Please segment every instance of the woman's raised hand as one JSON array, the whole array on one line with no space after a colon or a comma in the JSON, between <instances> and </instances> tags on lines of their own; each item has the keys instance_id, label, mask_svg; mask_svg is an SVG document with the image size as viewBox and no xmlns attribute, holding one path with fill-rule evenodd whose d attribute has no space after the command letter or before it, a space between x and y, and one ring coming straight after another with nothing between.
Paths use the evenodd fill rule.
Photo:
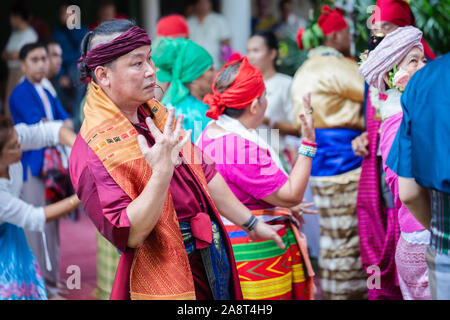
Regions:
<instances>
[{"instance_id":1,"label":"woman's raised hand","mask_svg":"<svg viewBox=\"0 0 450 320\"><path fill-rule=\"evenodd\" d=\"M190 129L181 141L180 140L181 130L182 132L183 115L179 115L174 131L173 129L175 114L174 108L170 108L168 112L168 117L164 128L164 132L161 132L150 117L146 118L146 123L155 140L155 145L150 148L145 138L141 135L138 136L138 141L140 149L146 160L154 172L172 174L174 167L181 163L181 160L179 154L184 145L190 141L192 132Z\"/></svg>"},{"instance_id":2,"label":"woman's raised hand","mask_svg":"<svg viewBox=\"0 0 450 320\"><path fill-rule=\"evenodd\" d=\"M309 93L303 97L304 107L305 112L304 114L300 114L301 127L301 131L303 139L307 142L315 143L315 132L313 114L314 111L312 106L311 105L311 93Z\"/></svg>"}]
</instances>

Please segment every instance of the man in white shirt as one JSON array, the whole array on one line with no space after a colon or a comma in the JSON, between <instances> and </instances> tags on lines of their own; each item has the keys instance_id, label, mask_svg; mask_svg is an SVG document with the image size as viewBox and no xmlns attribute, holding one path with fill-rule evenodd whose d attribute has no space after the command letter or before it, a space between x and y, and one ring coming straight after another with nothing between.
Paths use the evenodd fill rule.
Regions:
<instances>
[{"instance_id":1,"label":"man in white shirt","mask_svg":"<svg viewBox=\"0 0 450 320\"><path fill-rule=\"evenodd\" d=\"M38 35L28 22L30 14L26 8L19 4L15 4L10 10L10 23L12 31L5 48L2 53L2 59L6 61L8 66L8 80L7 84L5 105L4 110L0 110L0 114L2 112L7 116L11 115L10 114L8 103L9 96L15 87L19 82L23 75L19 63L19 51L25 44L32 43L38 40Z\"/></svg>"},{"instance_id":2,"label":"man in white shirt","mask_svg":"<svg viewBox=\"0 0 450 320\"><path fill-rule=\"evenodd\" d=\"M195 42L207 50L213 58L214 62L214 69L220 69L224 61L222 61L222 46L230 47L230 29L226 20L222 15L212 11L212 5L211 0L197 0L194 5L194 15L187 19L190 31L190 38Z\"/></svg>"}]
</instances>

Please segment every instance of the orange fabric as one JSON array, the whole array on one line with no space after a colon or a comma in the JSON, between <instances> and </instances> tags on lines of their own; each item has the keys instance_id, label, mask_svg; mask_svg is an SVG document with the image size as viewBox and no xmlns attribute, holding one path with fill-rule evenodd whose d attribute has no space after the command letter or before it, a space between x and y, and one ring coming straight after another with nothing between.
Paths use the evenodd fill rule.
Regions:
<instances>
[{"instance_id":1,"label":"orange fabric","mask_svg":"<svg viewBox=\"0 0 450 320\"><path fill-rule=\"evenodd\" d=\"M145 160L139 148L137 141L138 133L129 121L106 95L99 86L91 82L84 109L85 119L80 134L100 159L108 172L114 180L127 194L133 200L140 194L148 182L152 174L152 170ZM131 299L161 300L171 299L195 299L195 290L191 271L170 192L168 192L162 215L156 226L144 243L136 252L130 275L130 293ZM162 129L167 118L167 109L155 100L147 102L148 112L154 115L154 121L157 127ZM195 174L202 176L203 171L197 169ZM189 145L185 149L192 150L193 146Z\"/></svg>"}]
</instances>

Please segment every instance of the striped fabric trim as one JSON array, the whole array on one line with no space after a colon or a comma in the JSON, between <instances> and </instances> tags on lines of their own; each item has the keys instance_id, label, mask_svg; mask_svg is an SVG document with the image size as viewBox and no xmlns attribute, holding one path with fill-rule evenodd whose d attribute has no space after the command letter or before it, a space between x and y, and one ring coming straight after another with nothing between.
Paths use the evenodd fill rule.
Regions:
<instances>
[{"instance_id":1,"label":"striped fabric trim","mask_svg":"<svg viewBox=\"0 0 450 320\"><path fill-rule=\"evenodd\" d=\"M450 195L440 192L436 190L431 190L431 209L432 213L431 226L431 246L436 252L440 254L444 254L448 255L450 246Z\"/></svg>"}]
</instances>

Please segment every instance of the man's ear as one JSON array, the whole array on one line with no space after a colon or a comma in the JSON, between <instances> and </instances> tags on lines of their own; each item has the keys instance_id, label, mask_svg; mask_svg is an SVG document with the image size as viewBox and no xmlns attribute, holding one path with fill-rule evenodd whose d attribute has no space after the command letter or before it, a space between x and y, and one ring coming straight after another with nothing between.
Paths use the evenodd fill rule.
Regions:
<instances>
[{"instance_id":1,"label":"man's ear","mask_svg":"<svg viewBox=\"0 0 450 320\"><path fill-rule=\"evenodd\" d=\"M26 61L20 60L20 67L23 74L25 74L26 67L25 62Z\"/></svg>"},{"instance_id":2,"label":"man's ear","mask_svg":"<svg viewBox=\"0 0 450 320\"><path fill-rule=\"evenodd\" d=\"M277 50L276 49L272 49L271 52L271 59L276 59L277 55Z\"/></svg>"},{"instance_id":3,"label":"man's ear","mask_svg":"<svg viewBox=\"0 0 450 320\"><path fill-rule=\"evenodd\" d=\"M110 83L108 71L107 67L99 66L94 70L94 74L99 85L106 87L110 87Z\"/></svg>"}]
</instances>

